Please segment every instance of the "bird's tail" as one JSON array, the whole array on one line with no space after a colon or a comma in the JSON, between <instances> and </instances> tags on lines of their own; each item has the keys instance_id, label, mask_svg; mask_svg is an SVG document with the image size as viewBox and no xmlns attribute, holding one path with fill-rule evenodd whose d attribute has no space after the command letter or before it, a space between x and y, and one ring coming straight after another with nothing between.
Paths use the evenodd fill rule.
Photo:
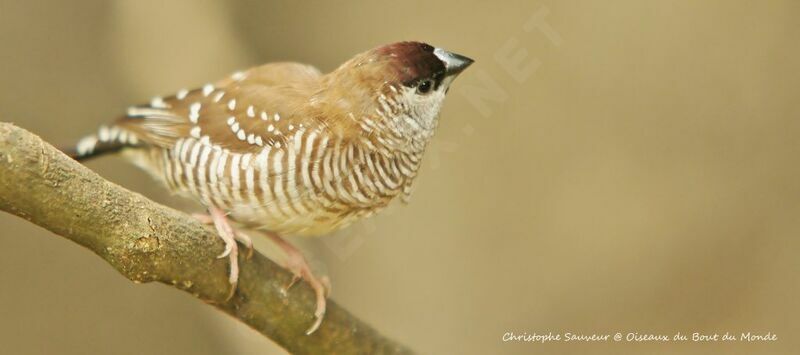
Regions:
<instances>
[{"instance_id":1,"label":"bird's tail","mask_svg":"<svg viewBox=\"0 0 800 355\"><path fill-rule=\"evenodd\" d=\"M109 153L114 153L128 147L134 147L139 145L139 140L134 134L116 125L114 126L101 126L96 134L89 135L79 140L77 144L60 149L61 151L77 161L84 161L102 155Z\"/></svg>"}]
</instances>

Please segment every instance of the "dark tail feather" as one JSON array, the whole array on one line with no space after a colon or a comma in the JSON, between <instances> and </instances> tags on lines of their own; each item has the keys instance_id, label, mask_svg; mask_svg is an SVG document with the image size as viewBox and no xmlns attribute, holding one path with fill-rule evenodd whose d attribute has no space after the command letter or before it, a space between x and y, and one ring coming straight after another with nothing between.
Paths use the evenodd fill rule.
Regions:
<instances>
[{"instance_id":1,"label":"dark tail feather","mask_svg":"<svg viewBox=\"0 0 800 355\"><path fill-rule=\"evenodd\" d=\"M98 142L92 150L85 152L79 152L77 146L73 146L65 148L60 148L60 150L70 157L81 162L103 155L110 153L115 153L128 146L117 142Z\"/></svg>"},{"instance_id":2,"label":"dark tail feather","mask_svg":"<svg viewBox=\"0 0 800 355\"><path fill-rule=\"evenodd\" d=\"M129 132L116 126L108 127L103 126L99 129L97 134L84 137L74 146L61 149L61 151L77 161L83 161L106 154L118 152L124 148L138 146L138 140L136 136Z\"/></svg>"}]
</instances>

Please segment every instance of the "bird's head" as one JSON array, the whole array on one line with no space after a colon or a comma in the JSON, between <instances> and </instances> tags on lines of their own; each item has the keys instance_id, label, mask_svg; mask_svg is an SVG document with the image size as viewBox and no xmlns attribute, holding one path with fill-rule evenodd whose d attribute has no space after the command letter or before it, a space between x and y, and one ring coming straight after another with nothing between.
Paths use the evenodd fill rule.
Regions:
<instances>
[{"instance_id":1,"label":"bird's head","mask_svg":"<svg viewBox=\"0 0 800 355\"><path fill-rule=\"evenodd\" d=\"M450 85L455 78L472 63L472 59L420 42L399 42L378 47L358 55L345 63L329 75L328 85L335 93L338 109L341 109L367 133L381 137L392 145L402 145L415 142L424 144L432 136L438 121L438 115Z\"/></svg>"}]
</instances>

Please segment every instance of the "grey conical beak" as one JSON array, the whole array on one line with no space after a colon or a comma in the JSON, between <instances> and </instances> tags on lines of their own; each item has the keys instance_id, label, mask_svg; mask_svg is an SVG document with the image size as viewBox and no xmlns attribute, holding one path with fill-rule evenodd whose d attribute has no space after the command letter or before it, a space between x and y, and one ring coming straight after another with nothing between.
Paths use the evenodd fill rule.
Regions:
<instances>
[{"instance_id":1,"label":"grey conical beak","mask_svg":"<svg viewBox=\"0 0 800 355\"><path fill-rule=\"evenodd\" d=\"M461 72L475 61L465 56L449 52L440 48L435 48L434 53L437 57L445 63L445 76L453 76L453 77Z\"/></svg>"}]
</instances>

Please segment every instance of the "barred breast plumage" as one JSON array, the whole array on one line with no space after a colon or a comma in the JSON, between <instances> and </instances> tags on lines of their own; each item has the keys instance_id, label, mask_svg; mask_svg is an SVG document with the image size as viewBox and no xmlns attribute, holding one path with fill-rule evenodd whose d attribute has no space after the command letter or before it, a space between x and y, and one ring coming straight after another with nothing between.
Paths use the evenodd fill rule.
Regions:
<instances>
[{"instance_id":1,"label":"barred breast plumage","mask_svg":"<svg viewBox=\"0 0 800 355\"><path fill-rule=\"evenodd\" d=\"M398 42L361 53L326 75L309 66L293 63L266 64L193 90L182 90L167 98L155 97L149 104L133 107L113 125L81 140L73 156L79 160L119 149L174 191L197 200L207 207L209 214L204 220L214 224L226 247L222 255L230 258L230 281L234 292L238 278L237 240L251 246L250 238L228 224L228 216L250 229L261 229L291 257L288 266L293 273L309 282L317 297L316 321L307 332L312 332L319 326L325 311L325 283L315 277L300 252L278 234L319 235L340 228L380 210L398 196L408 197L424 151L436 128L440 109L451 82L473 60L418 42Z\"/></svg>"},{"instance_id":2,"label":"barred breast plumage","mask_svg":"<svg viewBox=\"0 0 800 355\"><path fill-rule=\"evenodd\" d=\"M394 140L407 138L385 126L387 115L399 109L397 101L383 96L381 109L367 114L373 116L354 127L355 120L340 121L322 118L327 108L320 104L317 110L297 110L279 102L265 103L264 97L285 97L311 90L318 74L313 68L297 65L278 67L267 65L245 72L237 73L225 80L190 91L182 90L172 97L152 99L149 104L130 108L126 117L110 128L100 128L107 138L154 142L139 149L127 152L136 162L177 192L228 212L237 221L251 228L261 228L283 233L305 235L323 234L342 227L384 208L396 195L408 195L421 161L424 145L401 151L391 151L385 147ZM288 71L306 76L307 80L294 81L291 85L274 83L276 78ZM362 135L348 133L353 128L364 130L385 130L389 137L382 134ZM403 90L391 86L390 91Z\"/></svg>"},{"instance_id":3,"label":"barred breast plumage","mask_svg":"<svg viewBox=\"0 0 800 355\"><path fill-rule=\"evenodd\" d=\"M281 233L312 235L322 234L349 224L358 218L368 216L386 206L396 196L404 191L408 192L413 178L419 166L419 157L411 155L392 157L367 152L359 143L330 136L323 128L299 128L283 143L268 144L254 152L244 152L223 148L202 137L179 139L170 149L150 149L146 151L148 170L166 182L171 189L198 199L207 206L214 206L230 212L234 219L250 227L269 229Z\"/></svg>"}]
</instances>

